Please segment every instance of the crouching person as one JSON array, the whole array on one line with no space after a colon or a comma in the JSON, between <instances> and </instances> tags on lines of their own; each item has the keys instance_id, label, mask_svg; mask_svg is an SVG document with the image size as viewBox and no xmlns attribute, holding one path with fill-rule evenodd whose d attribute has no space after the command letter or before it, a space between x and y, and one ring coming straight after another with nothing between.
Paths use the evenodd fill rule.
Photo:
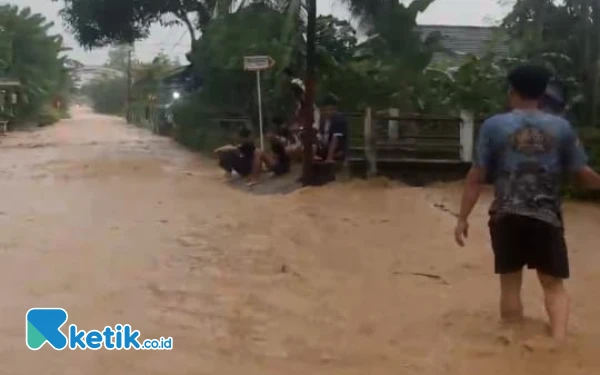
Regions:
<instances>
[{"instance_id":1,"label":"crouching person","mask_svg":"<svg viewBox=\"0 0 600 375\"><path fill-rule=\"evenodd\" d=\"M257 148L251 134L250 130L243 128L239 133L240 142L238 146L226 145L214 151L219 156L219 164L226 172L229 177L234 171L239 175L248 179L248 186L252 186L258 183L263 170L263 166L266 166L267 170L279 176L289 173L291 166L291 158L287 152L285 139L275 134L268 135L271 147L271 153L264 152Z\"/></svg>"},{"instance_id":2,"label":"crouching person","mask_svg":"<svg viewBox=\"0 0 600 375\"><path fill-rule=\"evenodd\" d=\"M253 170L254 170L256 147L250 130L243 128L238 132L239 143L237 146L229 145L224 146L217 149L215 151L219 159L219 164L222 169L224 169L228 177L230 177L234 171L239 175L246 178L251 178Z\"/></svg>"}]
</instances>

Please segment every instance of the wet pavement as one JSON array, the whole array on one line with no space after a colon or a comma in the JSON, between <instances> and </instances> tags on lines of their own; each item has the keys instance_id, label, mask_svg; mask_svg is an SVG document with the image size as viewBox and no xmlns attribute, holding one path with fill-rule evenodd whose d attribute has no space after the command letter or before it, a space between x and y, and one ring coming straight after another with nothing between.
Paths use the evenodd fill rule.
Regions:
<instances>
[{"instance_id":1,"label":"wet pavement","mask_svg":"<svg viewBox=\"0 0 600 375\"><path fill-rule=\"evenodd\" d=\"M527 325L511 333L498 327L496 308L497 282L493 276L486 227L486 206L481 204L472 220L473 230L467 249L457 249L451 239L460 184L447 184L425 188L403 187L384 180L359 181L297 191L286 195L256 196L227 185L214 162L180 148L170 140L126 125L120 120L78 110L72 119L49 128L11 134L0 140L0 279L3 297L1 307L0 374L171 375L358 374L593 374L600 371L600 302L594 298L600 282L598 232L600 225L600 207L574 203L566 206L568 238L572 256L573 332L568 346L556 354L523 344L545 333L541 294L532 274L527 277L525 294ZM25 346L25 313L32 307L61 307L69 312L69 323L87 330L128 323L141 332L142 338L173 337L173 351L55 351L47 345L35 353Z\"/></svg>"}]
</instances>

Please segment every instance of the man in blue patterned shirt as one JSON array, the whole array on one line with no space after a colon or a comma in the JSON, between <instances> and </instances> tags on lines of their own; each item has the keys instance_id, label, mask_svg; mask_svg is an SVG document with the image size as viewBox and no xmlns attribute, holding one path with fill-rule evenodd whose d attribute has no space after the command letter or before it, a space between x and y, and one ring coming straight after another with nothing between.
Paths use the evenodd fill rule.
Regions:
<instances>
[{"instance_id":1,"label":"man in blue patterned shirt","mask_svg":"<svg viewBox=\"0 0 600 375\"><path fill-rule=\"evenodd\" d=\"M468 175L455 234L456 242L462 247L468 234L468 218L479 197L486 178L490 176L495 186L495 199L490 209L490 232L495 261L495 270L501 281L501 315L504 321L520 321L524 317L521 299L522 271L525 266L537 271L545 296L545 304L550 320L552 336L558 341L565 340L569 311L569 298L562 282L570 276L567 247L565 242L560 192L563 178L568 175L575 176L583 186L600 190L600 176L587 166L587 158L579 141L569 122L562 118L540 110L540 102L546 91L551 75L545 68L534 66L520 66L509 74L511 112L498 115L487 120L482 126L478 140L476 161Z\"/></svg>"}]
</instances>

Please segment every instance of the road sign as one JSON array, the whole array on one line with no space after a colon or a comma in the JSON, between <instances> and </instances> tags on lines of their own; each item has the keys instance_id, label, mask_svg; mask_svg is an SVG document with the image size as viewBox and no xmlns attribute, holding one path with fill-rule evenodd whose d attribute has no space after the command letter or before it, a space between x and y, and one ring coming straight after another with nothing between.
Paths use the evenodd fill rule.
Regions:
<instances>
[{"instance_id":1,"label":"road sign","mask_svg":"<svg viewBox=\"0 0 600 375\"><path fill-rule=\"evenodd\" d=\"M262 108L262 104L261 81L260 72L271 68L275 65L275 61L269 56L248 56L244 58L244 70L249 71L256 72L257 81L258 101L259 114L260 132L260 137L261 149L264 150L264 140L263 125Z\"/></svg>"},{"instance_id":2,"label":"road sign","mask_svg":"<svg viewBox=\"0 0 600 375\"><path fill-rule=\"evenodd\" d=\"M271 68L275 65L275 61L269 56L248 56L244 58L244 69L247 71L257 71L266 70Z\"/></svg>"}]
</instances>

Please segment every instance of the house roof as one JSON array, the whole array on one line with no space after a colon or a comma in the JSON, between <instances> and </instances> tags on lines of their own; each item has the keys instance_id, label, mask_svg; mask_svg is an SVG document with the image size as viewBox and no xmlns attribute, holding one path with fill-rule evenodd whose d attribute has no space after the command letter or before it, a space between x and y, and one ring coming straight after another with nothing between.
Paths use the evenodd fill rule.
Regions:
<instances>
[{"instance_id":1,"label":"house roof","mask_svg":"<svg viewBox=\"0 0 600 375\"><path fill-rule=\"evenodd\" d=\"M446 49L459 56L458 57L470 54L481 56L491 48L495 52L501 55L508 55L508 46L506 42L506 38L502 35L500 28L494 27L462 26L438 25L418 25L417 29L421 32L423 39L435 32L439 32L442 36L441 44ZM450 59L449 53L439 53L434 57L434 61L445 60Z\"/></svg>"}]
</instances>

